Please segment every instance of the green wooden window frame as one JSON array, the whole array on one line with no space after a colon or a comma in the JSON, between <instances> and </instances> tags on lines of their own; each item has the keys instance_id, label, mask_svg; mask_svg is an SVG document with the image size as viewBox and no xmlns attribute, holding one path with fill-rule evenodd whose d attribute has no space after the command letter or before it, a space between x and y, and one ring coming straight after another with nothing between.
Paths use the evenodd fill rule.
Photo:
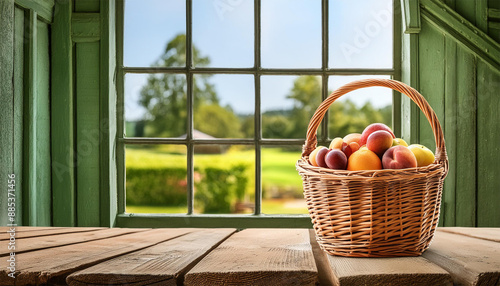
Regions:
<instances>
[{"instance_id":1,"label":"green wooden window frame","mask_svg":"<svg viewBox=\"0 0 500 286\"><path fill-rule=\"evenodd\" d=\"M262 191L261 186L261 146L290 145L300 146L304 144L304 139L269 139L261 137L261 116L260 77L264 75L313 75L321 77L322 83L322 99L328 97L328 77L334 75L387 75L399 81L401 68L401 15L399 1L393 0L393 69L346 69L328 68L328 10L329 0L322 0L321 4L322 24L322 67L318 69L287 69L261 68L261 27L260 23L261 9L261 0L254 0L254 68L192 68L192 0L186 0L186 67L124 67L123 62L124 14L124 0L117 0L116 12L117 98L118 105L117 112L117 166L118 214L116 224L121 227L233 227L241 228L252 227L311 227L310 217L306 215L266 215L261 212ZM187 147L187 163L188 209L187 214L137 214L125 213L125 146L134 144L179 144ZM193 200L194 148L197 144L250 145L255 146L255 209L254 214L237 215L231 214L221 215L199 214L193 214ZM159 73L184 74L187 80L188 122L188 132L185 139L173 138L140 138L124 136L124 81L125 75L135 73L148 74ZM194 75L203 73L216 74L242 74L253 75L255 80L255 128L254 137L249 139L197 139L193 138L192 84ZM397 135L401 134L401 97L399 93L393 92L393 129ZM328 140L327 125L327 120L323 120L321 127L321 135L318 139L318 144L327 144Z\"/></svg>"}]
</instances>

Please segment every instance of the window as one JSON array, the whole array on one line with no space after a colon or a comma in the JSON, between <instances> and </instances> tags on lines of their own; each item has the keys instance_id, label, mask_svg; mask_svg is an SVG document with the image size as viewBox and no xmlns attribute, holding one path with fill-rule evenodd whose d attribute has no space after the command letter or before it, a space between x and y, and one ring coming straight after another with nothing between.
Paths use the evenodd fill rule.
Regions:
<instances>
[{"instance_id":1,"label":"window","mask_svg":"<svg viewBox=\"0 0 500 286\"><path fill-rule=\"evenodd\" d=\"M398 57L393 21L393 4L392 0L362 1L326 0L236 0L170 0L122 0L118 6L118 91L121 110L118 120L121 137L118 142L119 198L119 224L126 226L152 225L171 226L310 226L310 221L302 194L301 180L294 168L299 158L310 118L319 104L332 90L349 81L364 78L397 78L398 68L393 59ZM327 146L332 138L354 132L375 121L391 124L393 92L386 88L353 91L334 104L318 131L318 143Z\"/></svg>"}]
</instances>

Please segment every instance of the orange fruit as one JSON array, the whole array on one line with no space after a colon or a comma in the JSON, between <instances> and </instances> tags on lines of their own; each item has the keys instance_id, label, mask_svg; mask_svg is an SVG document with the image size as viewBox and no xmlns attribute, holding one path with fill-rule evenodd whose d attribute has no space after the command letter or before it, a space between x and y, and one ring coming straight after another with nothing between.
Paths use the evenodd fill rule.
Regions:
<instances>
[{"instance_id":1,"label":"orange fruit","mask_svg":"<svg viewBox=\"0 0 500 286\"><path fill-rule=\"evenodd\" d=\"M378 170L382 169L382 164L380 159L374 152L367 149L362 148L355 152L349 157L348 162L347 170L353 171L366 170Z\"/></svg>"}]
</instances>

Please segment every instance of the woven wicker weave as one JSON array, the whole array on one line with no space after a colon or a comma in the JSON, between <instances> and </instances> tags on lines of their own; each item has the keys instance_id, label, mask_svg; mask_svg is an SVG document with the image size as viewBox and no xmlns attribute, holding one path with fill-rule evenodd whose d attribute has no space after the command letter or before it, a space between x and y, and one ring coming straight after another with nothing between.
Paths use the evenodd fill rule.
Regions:
<instances>
[{"instance_id":1,"label":"woven wicker weave","mask_svg":"<svg viewBox=\"0 0 500 286\"><path fill-rule=\"evenodd\" d=\"M349 83L334 91L318 108L310 121L301 159L297 162L296 167L303 180L304 194L315 231L317 240L322 249L330 254L351 257L378 257L417 256L422 254L429 246L438 222L443 183L448 171L448 163L442 129L434 112L422 95L412 88L403 83L394 80L380 79L369 79ZM372 171L353 171L335 170L309 165L308 156L317 147L316 132L329 106L337 99L347 93L358 89L373 86L379 86L391 88L408 96L416 103L426 116L433 130L436 143L435 162L429 166L396 170L388 169Z\"/></svg>"}]
</instances>

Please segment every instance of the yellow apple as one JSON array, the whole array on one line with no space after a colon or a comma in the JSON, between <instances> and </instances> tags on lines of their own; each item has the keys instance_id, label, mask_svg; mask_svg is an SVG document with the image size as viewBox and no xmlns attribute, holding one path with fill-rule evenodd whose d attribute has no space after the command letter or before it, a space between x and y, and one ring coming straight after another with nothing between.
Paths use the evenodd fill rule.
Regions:
<instances>
[{"instance_id":1,"label":"yellow apple","mask_svg":"<svg viewBox=\"0 0 500 286\"><path fill-rule=\"evenodd\" d=\"M408 146L407 142L400 138L395 138L394 140L393 138L393 142L392 146L395 146L402 145L406 147L408 147Z\"/></svg>"},{"instance_id":2,"label":"yellow apple","mask_svg":"<svg viewBox=\"0 0 500 286\"><path fill-rule=\"evenodd\" d=\"M412 151L415 156L417 160L417 167L422 167L434 163L435 157L433 152L423 145L417 144L413 144L407 147Z\"/></svg>"}]
</instances>

